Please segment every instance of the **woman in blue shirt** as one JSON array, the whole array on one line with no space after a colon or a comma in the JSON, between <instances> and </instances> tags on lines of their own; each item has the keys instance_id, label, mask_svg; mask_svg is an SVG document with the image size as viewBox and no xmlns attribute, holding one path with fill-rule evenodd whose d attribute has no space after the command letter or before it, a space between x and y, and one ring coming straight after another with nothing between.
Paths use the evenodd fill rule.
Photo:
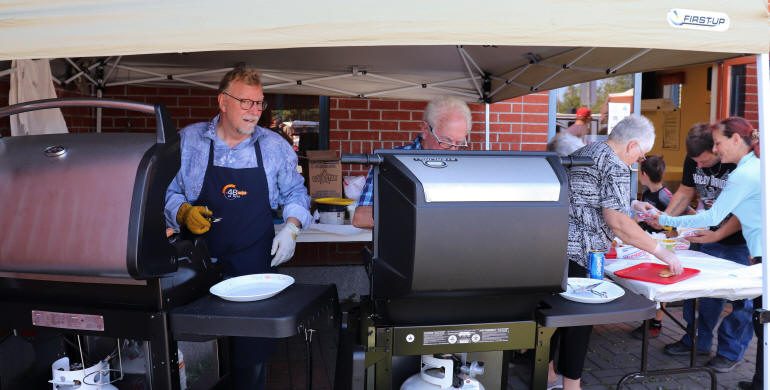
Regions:
<instances>
[{"instance_id":1,"label":"woman in blue shirt","mask_svg":"<svg viewBox=\"0 0 770 390\"><path fill-rule=\"evenodd\" d=\"M663 214L658 217L660 225L694 227L717 226L730 212L740 220L743 234L747 242L750 254L755 263L762 261L761 212L761 194L758 131L754 129L748 121L739 117L730 117L713 126L714 153L720 156L722 163L736 163L737 167L729 176L726 185L710 209L695 215L674 217ZM741 382L739 387L743 389L762 388L762 347L757 347L756 371L752 382ZM763 345L761 326L755 321L754 326L759 346ZM761 296L754 299L754 308L761 307Z\"/></svg>"}]
</instances>

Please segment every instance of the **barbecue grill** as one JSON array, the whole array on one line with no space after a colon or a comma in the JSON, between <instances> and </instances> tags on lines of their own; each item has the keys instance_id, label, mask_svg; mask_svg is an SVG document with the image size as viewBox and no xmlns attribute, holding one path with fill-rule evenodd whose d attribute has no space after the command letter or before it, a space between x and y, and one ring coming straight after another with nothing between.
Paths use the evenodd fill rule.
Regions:
<instances>
[{"instance_id":1,"label":"barbecue grill","mask_svg":"<svg viewBox=\"0 0 770 390\"><path fill-rule=\"evenodd\" d=\"M490 321L530 318L537 303L544 294L560 291L565 279L568 217L568 187L566 173L558 156L551 154L521 153L413 151L377 151L383 158L376 180L374 247L371 277L372 297L380 314L396 322L414 324L465 321Z\"/></svg>"},{"instance_id":2,"label":"barbecue grill","mask_svg":"<svg viewBox=\"0 0 770 390\"><path fill-rule=\"evenodd\" d=\"M119 133L100 134L86 133L0 138L0 194L5 206L0 209L0 224L5 227L0 243L0 327L45 336L34 338L62 340L34 359L45 367L27 386L37 388L50 385L52 362L68 352L84 354L97 362L112 350L121 351L120 340L141 340L147 367L142 384L156 390L179 388L177 340L205 341L225 336L284 338L305 332L308 350L315 325L331 327L338 321L336 289L332 286L294 285L269 300L253 302L227 302L209 294L207 289L222 278L222 268L209 255L202 237L183 239L176 235L168 237L164 211L166 189L181 165L178 136L163 106L101 99L54 99L16 105L0 110L0 117L38 109L79 106L121 109L155 115L157 134ZM220 382L227 382L226 343L218 343L223 361ZM77 335L77 351L64 346ZM88 368L96 363L74 358ZM109 339L107 353L97 352L105 349L102 339ZM121 365L117 362L111 363L113 370Z\"/></svg>"},{"instance_id":3,"label":"barbecue grill","mask_svg":"<svg viewBox=\"0 0 770 390\"><path fill-rule=\"evenodd\" d=\"M356 321L361 323L358 354L353 353L353 387L372 380L376 389L390 389L403 382L420 368L418 355L491 352L486 357L486 374L480 378L504 388L507 378L507 363L500 350L535 349L536 362L533 366L533 388L544 386L549 342L555 317L564 323L583 324L617 320L617 307L575 308L554 298L555 293L564 291L567 275L566 257L569 197L567 170L570 166L593 164L591 159L562 158L553 153L410 150L377 150L373 155L343 155L342 162L374 164L374 246L368 265L371 291ZM554 303L562 305L554 311ZM640 304L633 302L636 311Z\"/></svg>"}]
</instances>

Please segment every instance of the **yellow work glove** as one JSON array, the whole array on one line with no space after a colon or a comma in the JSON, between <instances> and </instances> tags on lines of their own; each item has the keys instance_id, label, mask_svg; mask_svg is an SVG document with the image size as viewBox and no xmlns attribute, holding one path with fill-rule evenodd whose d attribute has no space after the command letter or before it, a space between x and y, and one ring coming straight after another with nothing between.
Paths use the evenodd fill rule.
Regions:
<instances>
[{"instance_id":1,"label":"yellow work glove","mask_svg":"<svg viewBox=\"0 0 770 390\"><path fill-rule=\"evenodd\" d=\"M183 203L179 208L176 218L178 223L187 227L189 231L195 234L202 234L208 232L211 226L210 217L214 214L205 206L193 206L188 203Z\"/></svg>"}]
</instances>

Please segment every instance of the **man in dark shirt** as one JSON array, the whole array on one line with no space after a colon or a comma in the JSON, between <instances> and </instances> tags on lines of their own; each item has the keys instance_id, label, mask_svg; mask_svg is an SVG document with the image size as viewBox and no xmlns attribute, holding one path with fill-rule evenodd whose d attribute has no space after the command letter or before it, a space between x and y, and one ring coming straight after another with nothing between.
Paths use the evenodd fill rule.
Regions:
<instances>
[{"instance_id":1,"label":"man in dark shirt","mask_svg":"<svg viewBox=\"0 0 770 390\"><path fill-rule=\"evenodd\" d=\"M664 213L676 216L684 213L690 203L697 194L706 209L710 208L726 184L728 176L736 168L735 164L722 163L717 155L713 154L713 141L710 127L706 124L696 124L689 131L686 142L687 151L681 184L671 199ZM752 336L751 323L752 305L750 300L732 301L733 311L723 319L718 331L717 355L706 364L717 372L729 372L740 362ZM730 215L719 225L687 239L699 245L693 249L721 258L748 265L749 259L749 252L740 230L740 223L735 216ZM697 347L698 353L708 355L711 349L713 333L725 303L725 299L704 298L699 301L698 343ZM692 344L690 336L686 334L680 341L665 346L665 352L672 355L688 355ZM688 324L693 322L693 304L689 300L684 303L683 315Z\"/></svg>"}]
</instances>

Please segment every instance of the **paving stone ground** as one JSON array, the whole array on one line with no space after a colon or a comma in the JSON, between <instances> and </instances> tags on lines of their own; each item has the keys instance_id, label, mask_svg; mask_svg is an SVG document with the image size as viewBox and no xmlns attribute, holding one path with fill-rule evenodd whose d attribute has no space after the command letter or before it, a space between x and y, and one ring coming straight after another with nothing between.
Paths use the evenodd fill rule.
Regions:
<instances>
[{"instance_id":1,"label":"paving stone ground","mask_svg":"<svg viewBox=\"0 0 770 390\"><path fill-rule=\"evenodd\" d=\"M596 390L615 389L618 381L628 373L639 371L641 362L641 341L632 337L629 333L641 323L633 322L598 326L594 327L584 369L583 390ZM678 341L684 333L670 318L664 318L662 334L658 338L651 339L648 351L648 370L685 367L689 365L689 356L669 356L663 352L664 345ZM704 373L691 373L689 374L666 375L635 379L627 382L623 389L655 390L684 389L709 389L709 376ZM750 380L753 374L756 351L756 338L754 338L744 356L742 362L730 373L716 373L718 389L737 389L737 382L744 380ZM518 367L515 362L510 368L509 389L517 389L528 388L529 376L528 367ZM715 353L717 341L715 336L710 356L697 356L696 362L703 367ZM681 307L676 307L668 310L681 321Z\"/></svg>"}]
</instances>

